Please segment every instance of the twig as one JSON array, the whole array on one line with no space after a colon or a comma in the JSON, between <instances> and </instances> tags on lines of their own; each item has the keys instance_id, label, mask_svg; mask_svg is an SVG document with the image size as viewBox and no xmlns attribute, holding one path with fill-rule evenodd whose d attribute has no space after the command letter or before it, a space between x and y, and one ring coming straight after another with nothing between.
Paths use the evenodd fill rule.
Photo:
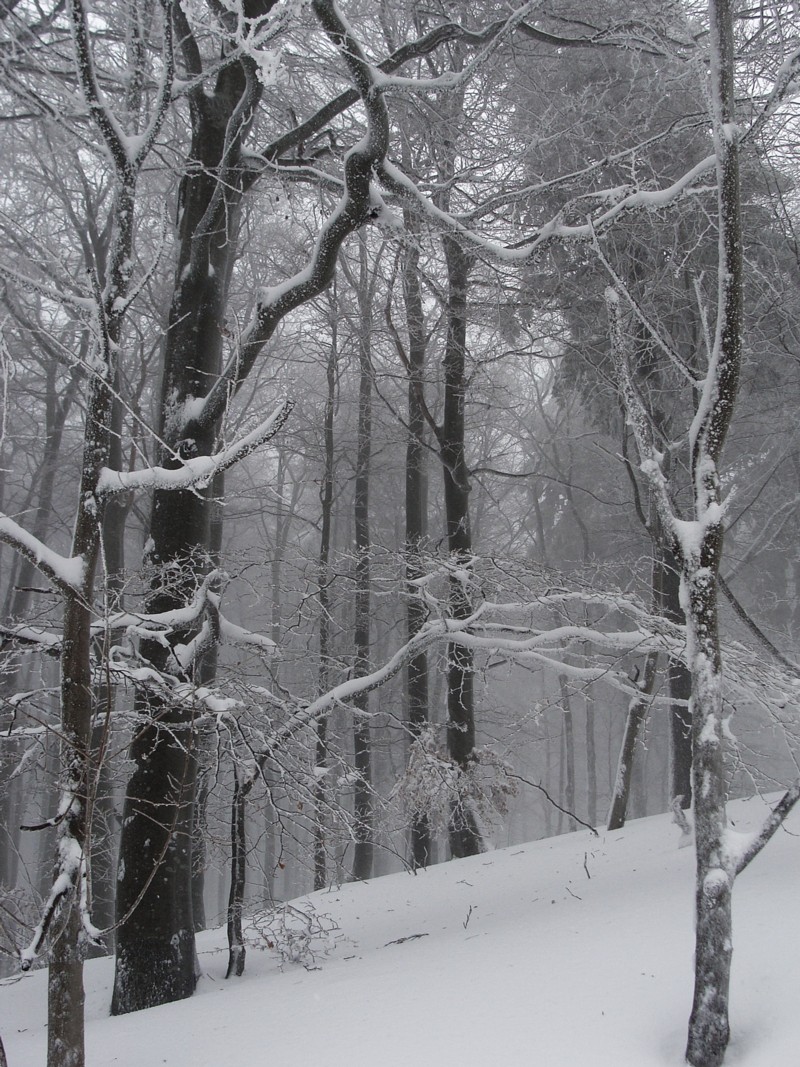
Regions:
<instances>
[{"instance_id":1,"label":"twig","mask_svg":"<svg viewBox=\"0 0 800 1067\"><path fill-rule=\"evenodd\" d=\"M540 791L546 798L556 809L588 830L597 837L599 837L599 833L592 825L578 817L575 813L563 807L555 801L545 788L538 783L532 781L520 775L508 772L507 777L519 780L526 784Z\"/></svg>"}]
</instances>

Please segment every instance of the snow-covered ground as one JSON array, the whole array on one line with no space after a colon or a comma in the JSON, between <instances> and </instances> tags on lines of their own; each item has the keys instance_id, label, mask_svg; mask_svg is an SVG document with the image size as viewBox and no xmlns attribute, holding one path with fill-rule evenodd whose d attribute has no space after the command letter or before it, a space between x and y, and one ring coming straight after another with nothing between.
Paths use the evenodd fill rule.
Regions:
<instances>
[{"instance_id":1,"label":"snow-covered ground","mask_svg":"<svg viewBox=\"0 0 800 1067\"><path fill-rule=\"evenodd\" d=\"M544 1067L662 1067L681 1064L691 995L693 850L678 848L679 831L666 816L636 821L623 830L594 837L585 831L438 866L416 875L401 874L317 893L294 904L337 929L326 956L317 952L315 969L279 961L274 950L249 949L246 976L225 982L225 931L208 932L199 939L203 977L191 1000L115 1019L108 1016L113 964L106 959L86 965L88 1067L227 1067L255 1065L357 1067L364 1065L540 1065ZM734 958L731 1005L733 1035L726 1067L788 1067L800 1062L800 839L800 818L795 816L737 881L734 891ZM40 972L0 987L0 1027L10 1067L45 1067L45 974ZM737 830L755 826L766 811L759 798L730 805Z\"/></svg>"}]
</instances>

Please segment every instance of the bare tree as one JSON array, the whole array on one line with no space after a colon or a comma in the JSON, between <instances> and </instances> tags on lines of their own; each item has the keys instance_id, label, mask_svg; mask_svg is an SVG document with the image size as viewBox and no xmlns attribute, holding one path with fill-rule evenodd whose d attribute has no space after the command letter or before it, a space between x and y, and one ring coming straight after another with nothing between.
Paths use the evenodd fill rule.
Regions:
<instances>
[{"instance_id":1,"label":"bare tree","mask_svg":"<svg viewBox=\"0 0 800 1067\"><path fill-rule=\"evenodd\" d=\"M717 586L722 555L725 512L720 470L724 444L734 413L740 374L744 299L738 135L736 119L733 11L729 0L710 0L711 96L718 197L719 262L716 328L690 434L694 518L682 521L676 514L652 435L652 425L632 377L628 343L623 324L620 293L612 287L606 292L617 372L626 408L636 439L642 470L648 480L672 554L680 565L692 679L693 788L696 855L696 921L695 988L686 1055L693 1067L720 1067L729 1040L728 997L732 947L731 892L735 877L761 850L800 797L800 779L789 790L751 842L743 848L733 847L727 832L722 689L722 659L718 625Z\"/></svg>"}]
</instances>

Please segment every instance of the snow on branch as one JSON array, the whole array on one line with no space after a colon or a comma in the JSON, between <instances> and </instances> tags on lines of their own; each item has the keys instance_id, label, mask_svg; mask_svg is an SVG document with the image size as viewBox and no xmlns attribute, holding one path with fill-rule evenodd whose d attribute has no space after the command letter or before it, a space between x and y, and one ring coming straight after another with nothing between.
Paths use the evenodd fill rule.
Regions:
<instances>
[{"instance_id":1,"label":"snow on branch","mask_svg":"<svg viewBox=\"0 0 800 1067\"><path fill-rule=\"evenodd\" d=\"M62 306L71 309L79 318L90 319L94 314L96 305L94 300L89 294L85 297L78 297L44 283L0 262L0 277L17 286L24 291L40 296L58 306Z\"/></svg>"},{"instance_id":2,"label":"snow on branch","mask_svg":"<svg viewBox=\"0 0 800 1067\"><path fill-rule=\"evenodd\" d=\"M6 515L0 513L0 541L9 545L38 569L40 573L53 583L61 592L73 595L79 591L83 581L85 570L85 562L82 556L65 557L55 552L40 540Z\"/></svg>"},{"instance_id":3,"label":"snow on branch","mask_svg":"<svg viewBox=\"0 0 800 1067\"><path fill-rule=\"evenodd\" d=\"M761 111L742 136L741 140L749 139L757 135L796 85L800 76L800 46L790 53L776 73L775 80L772 88L767 96Z\"/></svg>"},{"instance_id":4,"label":"snow on branch","mask_svg":"<svg viewBox=\"0 0 800 1067\"><path fill-rule=\"evenodd\" d=\"M354 34L332 0L313 0L312 7L323 29L341 56L366 111L368 127L363 138L347 152L344 161L344 193L320 229L313 251L305 268L279 285L263 289L260 294L254 316L222 374L204 400L189 427L207 428L216 424L233 394L239 389L248 376L259 354L285 316L321 293L330 284L335 271L339 250L346 239L375 217L376 207L371 191L371 180L376 169L385 157L389 144L389 120L385 102L375 83L375 74Z\"/></svg>"},{"instance_id":5,"label":"snow on branch","mask_svg":"<svg viewBox=\"0 0 800 1067\"><path fill-rule=\"evenodd\" d=\"M507 245L477 233L457 217L437 207L400 168L385 160L378 169L379 179L386 189L413 206L435 226L458 235L478 252L488 258L505 263L523 263L553 240L591 240L595 232L609 227L624 214L632 211L664 209L691 195L712 190L719 184L705 185L700 183L717 170L719 152L715 152L700 160L670 184L661 188L645 188L620 185L581 196L561 208L553 218L513 245ZM746 129L740 130L730 122L726 125L731 146L756 136L800 78L800 48L790 53L782 65L759 113ZM567 213L587 201L593 201L598 205L585 222L568 223L564 221ZM407 88L414 84L412 79L384 78L386 85ZM483 213L484 205L478 205L469 215L474 218ZM503 199L493 198L487 204L494 206ZM584 40L582 46L601 42ZM605 161L600 161L592 167L605 165ZM556 184L562 179L547 184Z\"/></svg>"},{"instance_id":6,"label":"snow on branch","mask_svg":"<svg viewBox=\"0 0 800 1067\"><path fill-rule=\"evenodd\" d=\"M59 657L62 643L60 636L28 625L0 624L0 642L3 650L9 645L18 645L26 649L52 656Z\"/></svg>"},{"instance_id":7,"label":"snow on branch","mask_svg":"<svg viewBox=\"0 0 800 1067\"><path fill-rule=\"evenodd\" d=\"M234 644L253 647L268 655L276 655L277 647L274 641L262 634L248 630L228 621L224 616L219 615L220 635L222 640Z\"/></svg>"},{"instance_id":8,"label":"snow on branch","mask_svg":"<svg viewBox=\"0 0 800 1067\"><path fill-rule=\"evenodd\" d=\"M615 291L622 294L630 307L633 314L647 332L657 347L661 349L678 373L693 389L700 384L678 351L664 337L661 331L651 322L638 301L610 262L600 246L592 224L593 236L593 245L595 253L611 279Z\"/></svg>"},{"instance_id":9,"label":"snow on branch","mask_svg":"<svg viewBox=\"0 0 800 1067\"><path fill-rule=\"evenodd\" d=\"M70 835L62 834L59 839L57 851L58 864L55 878L43 907L40 920L35 929L29 945L20 951L20 966L22 971L28 971L40 953L46 937L64 899L69 896L78 884L83 866L83 851L78 841ZM75 798L66 799L62 798L59 808L59 821L63 821L71 803L81 803Z\"/></svg>"},{"instance_id":10,"label":"snow on branch","mask_svg":"<svg viewBox=\"0 0 800 1067\"><path fill-rule=\"evenodd\" d=\"M91 636L110 635L113 639L106 662L98 661L93 664L93 675L98 685L106 684L108 670L113 675L115 683L153 691L173 707L178 704L202 708L211 713L227 713L240 706L240 701L224 695L219 689L195 685L187 680L192 667L203 652L214 645L231 644L256 649L261 655L272 656L277 654L277 646L269 637L246 629L229 621L220 610L220 595L211 588L227 578L223 571L215 570L206 575L190 603L180 608L158 613L118 612L92 622ZM8 625L0 628L0 638L5 644L18 643L43 654L59 657L62 646L62 637L33 627ZM172 658L169 670L159 671L144 663L135 649L135 638L159 642L169 649ZM42 693L38 689L27 693L16 693L6 701L11 708ZM193 629L198 631L188 640L171 647L167 638L172 634ZM35 730L17 729L8 735L18 737L40 733L44 726Z\"/></svg>"},{"instance_id":11,"label":"snow on branch","mask_svg":"<svg viewBox=\"0 0 800 1067\"><path fill-rule=\"evenodd\" d=\"M185 460L175 459L182 464L178 468L152 467L141 470L124 472L103 468L98 480L97 491L99 495L104 496L116 493L150 489L171 490L202 489L209 485L215 475L228 469L276 435L286 422L293 408L293 401L285 400L270 416L251 431L228 446L211 456L201 456Z\"/></svg>"},{"instance_id":12,"label":"snow on branch","mask_svg":"<svg viewBox=\"0 0 800 1067\"><path fill-rule=\"evenodd\" d=\"M103 102L91 49L87 15L83 0L71 0L68 6L79 79L86 103L121 178L129 180L138 172L162 125L169 108L175 71L172 26L172 11L175 0L160 0L164 18L163 68L155 105L148 127L139 135L127 135L110 107Z\"/></svg>"},{"instance_id":13,"label":"snow on branch","mask_svg":"<svg viewBox=\"0 0 800 1067\"><path fill-rule=\"evenodd\" d=\"M641 625L626 631L604 631L597 628L571 625L539 630L519 617L543 606L540 602L496 604L484 600L466 620L443 617L430 620L407 642L379 667L362 677L347 679L304 706L295 701L291 719L276 731L268 747L275 748L307 726L353 700L354 696L381 688L417 656L436 644L450 643L501 656L513 662L534 662L584 683L602 681L632 697L641 692L625 670L612 668L608 663L597 666L582 666L563 657L573 646L588 641L599 651L617 659L654 650L681 657L685 649L685 629L652 615L653 626ZM616 611L624 597L613 593L606 598L597 593L595 598ZM506 616L506 622L496 625L486 620L491 616ZM644 624L644 609L638 609Z\"/></svg>"},{"instance_id":14,"label":"snow on branch","mask_svg":"<svg viewBox=\"0 0 800 1067\"><path fill-rule=\"evenodd\" d=\"M553 240L590 240L594 230L604 229L626 212L637 210L656 210L666 208L694 192L700 179L714 171L717 156L711 155L696 164L670 185L660 189L630 189L630 185L621 185L591 194L591 198L610 205L595 213L588 222L571 224L563 222L564 208L549 221L535 230L522 241L510 246L483 236L471 229L452 215L435 206L399 168L386 160L378 169L378 176L385 187L400 198L416 207L431 223L447 231L457 234L479 253L491 259L510 264L523 264Z\"/></svg>"},{"instance_id":15,"label":"snow on branch","mask_svg":"<svg viewBox=\"0 0 800 1067\"><path fill-rule=\"evenodd\" d=\"M669 487L662 469L662 457L655 446L651 421L631 374L629 344L623 324L619 292L612 286L608 286L605 293L605 299L611 338L611 349L615 373L628 424L632 429L640 460L640 467L651 491L665 535L670 540L673 548L681 552L692 549L698 538L697 524L679 521L675 514L669 492Z\"/></svg>"},{"instance_id":16,"label":"snow on branch","mask_svg":"<svg viewBox=\"0 0 800 1067\"><path fill-rule=\"evenodd\" d=\"M401 89L416 92L424 92L433 89L452 91L466 84L485 63L509 35L513 33L535 9L542 6L543 0L529 0L525 4L513 11L479 53L471 59L461 71L448 71L441 75L427 79L401 77L394 75L383 74L378 67L372 67L372 77L376 88L380 91L397 90Z\"/></svg>"},{"instance_id":17,"label":"snow on branch","mask_svg":"<svg viewBox=\"0 0 800 1067\"><path fill-rule=\"evenodd\" d=\"M800 798L800 776L793 783L766 819L760 830L750 835L735 834L728 830L727 868L736 877L762 850L784 822Z\"/></svg>"},{"instance_id":18,"label":"snow on branch","mask_svg":"<svg viewBox=\"0 0 800 1067\"><path fill-rule=\"evenodd\" d=\"M375 68L380 76L393 73L410 61L430 54L446 44L459 41L473 47L479 47L487 43L504 30L507 19L497 19L481 30L471 30L460 23L450 21L439 24L416 40L402 45L394 51ZM279 164L282 155L308 141L330 124L332 120L359 100L359 94L355 87L344 91L317 111L313 115L266 146L260 154L260 158L270 167Z\"/></svg>"}]
</instances>

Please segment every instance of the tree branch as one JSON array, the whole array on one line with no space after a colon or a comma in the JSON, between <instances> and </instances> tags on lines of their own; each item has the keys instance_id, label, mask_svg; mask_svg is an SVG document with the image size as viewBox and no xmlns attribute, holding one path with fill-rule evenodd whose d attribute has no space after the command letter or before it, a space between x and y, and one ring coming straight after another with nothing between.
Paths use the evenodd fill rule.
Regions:
<instances>
[{"instance_id":1,"label":"tree branch","mask_svg":"<svg viewBox=\"0 0 800 1067\"><path fill-rule=\"evenodd\" d=\"M9 545L27 560L59 590L66 595L73 596L79 591L83 578L85 563L82 556L65 557L57 553L6 515L0 513L0 541Z\"/></svg>"},{"instance_id":2,"label":"tree branch","mask_svg":"<svg viewBox=\"0 0 800 1067\"><path fill-rule=\"evenodd\" d=\"M761 851L781 826L800 798L800 778L798 778L787 791L773 810L763 825L760 831L753 836L735 856L730 857L729 864L734 876L738 875Z\"/></svg>"}]
</instances>

